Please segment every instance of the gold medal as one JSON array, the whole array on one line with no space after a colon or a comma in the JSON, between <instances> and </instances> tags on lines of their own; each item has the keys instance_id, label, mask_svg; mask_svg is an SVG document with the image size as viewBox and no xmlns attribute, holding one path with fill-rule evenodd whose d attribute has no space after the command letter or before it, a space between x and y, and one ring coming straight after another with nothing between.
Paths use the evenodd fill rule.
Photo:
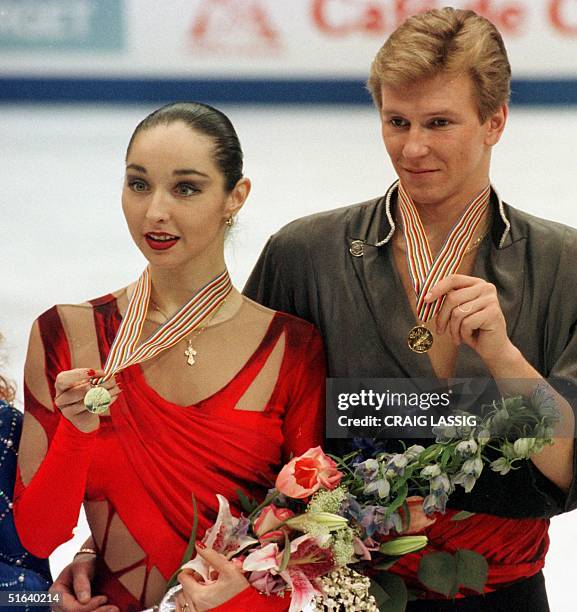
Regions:
<instances>
[{"instance_id":1,"label":"gold medal","mask_svg":"<svg viewBox=\"0 0 577 612\"><path fill-rule=\"evenodd\" d=\"M416 353L425 353L432 347L434 339L431 331L427 328L421 325L419 325L412 328L410 331L407 339L409 348Z\"/></svg>"},{"instance_id":2,"label":"gold medal","mask_svg":"<svg viewBox=\"0 0 577 612\"><path fill-rule=\"evenodd\" d=\"M397 202L407 249L406 255L409 272L417 301L416 306L417 320L426 323L434 318L441 310L445 297L444 295L431 302L426 301L426 297L439 281L457 272L475 232L483 220L490 198L490 186L488 186L470 202L451 230L437 256L433 257L426 233L417 209L410 196L399 181ZM410 330L407 340L408 345L411 350L418 353L424 353L430 350L434 340L432 332L423 325L417 325Z\"/></svg>"},{"instance_id":3,"label":"gold medal","mask_svg":"<svg viewBox=\"0 0 577 612\"><path fill-rule=\"evenodd\" d=\"M92 413L97 415L104 414L108 409L111 403L111 396L109 392L106 388L98 386L93 386L86 394L84 398L84 404L87 410Z\"/></svg>"}]
</instances>

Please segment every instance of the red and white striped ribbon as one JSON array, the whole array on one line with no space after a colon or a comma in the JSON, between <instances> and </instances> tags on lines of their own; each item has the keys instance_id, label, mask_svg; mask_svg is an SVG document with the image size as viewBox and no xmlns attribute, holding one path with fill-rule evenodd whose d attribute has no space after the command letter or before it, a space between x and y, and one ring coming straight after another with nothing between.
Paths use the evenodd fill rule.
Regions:
<instances>
[{"instance_id":1,"label":"red and white striped ribbon","mask_svg":"<svg viewBox=\"0 0 577 612\"><path fill-rule=\"evenodd\" d=\"M424 298L433 286L442 279L456 272L460 266L469 244L484 215L489 202L490 192L489 185L473 199L453 227L436 258L432 256L428 239L417 210L411 198L399 182L398 199L400 216L402 221L407 250L407 259L409 271L417 299L417 317L423 322L427 322L437 314L442 306L444 297L431 303L425 303Z\"/></svg>"},{"instance_id":2,"label":"red and white striped ribbon","mask_svg":"<svg viewBox=\"0 0 577 612\"><path fill-rule=\"evenodd\" d=\"M100 384L111 378L114 374L131 365L149 360L161 352L173 346L200 327L222 304L232 289L231 279L226 269L202 288L176 313L139 346L137 347L146 316L151 293L151 281L149 269L146 268L138 280L125 314L112 345L104 367L104 375L93 384Z\"/></svg>"}]
</instances>

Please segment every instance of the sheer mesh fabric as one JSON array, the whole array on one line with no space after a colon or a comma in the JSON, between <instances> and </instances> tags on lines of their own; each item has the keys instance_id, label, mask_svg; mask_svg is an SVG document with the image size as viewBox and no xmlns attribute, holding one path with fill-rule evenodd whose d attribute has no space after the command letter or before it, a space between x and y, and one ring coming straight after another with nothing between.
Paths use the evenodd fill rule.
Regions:
<instances>
[{"instance_id":1,"label":"sheer mesh fabric","mask_svg":"<svg viewBox=\"0 0 577 612\"><path fill-rule=\"evenodd\" d=\"M200 535L216 517L216 492L234 499L236 487L260 498L271 484L282 459L322 441L322 390L324 383L324 363L318 335L308 323L268 310L243 297L234 316L191 336L197 363L188 366L185 340L150 361L132 366L117 376L123 392L108 414L103 416L98 434L95 444L85 478L84 506L99 555L99 581L94 592L104 592L124 610L137 610L157 602L171 573L178 567L192 525L192 491L199 502ZM53 404L55 377L59 371L80 367L101 368L127 303L126 290L83 305L55 307L43 315L32 331L26 371L26 429L20 459L19 498L34 494L35 476L59 427L60 414ZM18 528L31 531L29 542L42 537L44 526ZM143 339L156 329L157 323L146 321ZM77 477L75 472L58 474L58 478ZM67 469L76 470L72 459ZM67 435L75 436L73 425Z\"/></svg>"}]
</instances>

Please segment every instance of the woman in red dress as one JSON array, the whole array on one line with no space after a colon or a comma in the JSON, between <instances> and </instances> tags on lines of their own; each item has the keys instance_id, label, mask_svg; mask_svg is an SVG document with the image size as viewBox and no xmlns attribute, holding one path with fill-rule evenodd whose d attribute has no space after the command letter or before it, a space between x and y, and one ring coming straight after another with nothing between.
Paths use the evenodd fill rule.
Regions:
<instances>
[{"instance_id":1,"label":"woman in red dress","mask_svg":"<svg viewBox=\"0 0 577 612\"><path fill-rule=\"evenodd\" d=\"M14 516L23 545L40 557L48 557L55 548L72 537L82 503L91 529L96 567L92 590L125 612L137 611L158 603L168 579L179 566L191 530L193 494L199 507L199 539L216 518L217 492L235 501L237 488L261 500L284 460L322 442L324 361L320 336L311 324L253 303L229 285L224 258L224 235L250 192L250 181L242 175L242 152L234 129L223 113L202 104L178 102L153 112L137 127L128 146L122 204L132 238L148 262L148 285L144 280L84 304L55 306L40 316L32 328L25 372L25 413ZM188 611L212 609L287 609L289 601L262 596L252 589L239 571L224 571L216 586L203 594L203 602L190 600ZM116 370L108 368L107 357L123 320L128 320L127 309L137 312L135 355L159 329L171 329L176 342L154 355ZM218 282L227 288L218 301L203 305L207 314L185 337L174 336L175 319ZM82 399L96 381L109 391L112 403L102 415L88 411ZM70 610L96 609L101 602L94 598L83 607L71 594ZM141 288L148 286L149 294L142 298Z\"/></svg>"}]
</instances>

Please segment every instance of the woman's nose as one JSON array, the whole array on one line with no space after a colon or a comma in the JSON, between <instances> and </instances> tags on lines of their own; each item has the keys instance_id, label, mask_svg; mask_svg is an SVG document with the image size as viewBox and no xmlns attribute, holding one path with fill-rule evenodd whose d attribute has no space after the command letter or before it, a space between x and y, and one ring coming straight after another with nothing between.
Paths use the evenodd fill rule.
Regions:
<instances>
[{"instance_id":1,"label":"woman's nose","mask_svg":"<svg viewBox=\"0 0 577 612\"><path fill-rule=\"evenodd\" d=\"M169 216L169 206L166 195L159 190L155 190L150 195L148 207L146 213L147 218L153 221L165 221Z\"/></svg>"}]
</instances>

